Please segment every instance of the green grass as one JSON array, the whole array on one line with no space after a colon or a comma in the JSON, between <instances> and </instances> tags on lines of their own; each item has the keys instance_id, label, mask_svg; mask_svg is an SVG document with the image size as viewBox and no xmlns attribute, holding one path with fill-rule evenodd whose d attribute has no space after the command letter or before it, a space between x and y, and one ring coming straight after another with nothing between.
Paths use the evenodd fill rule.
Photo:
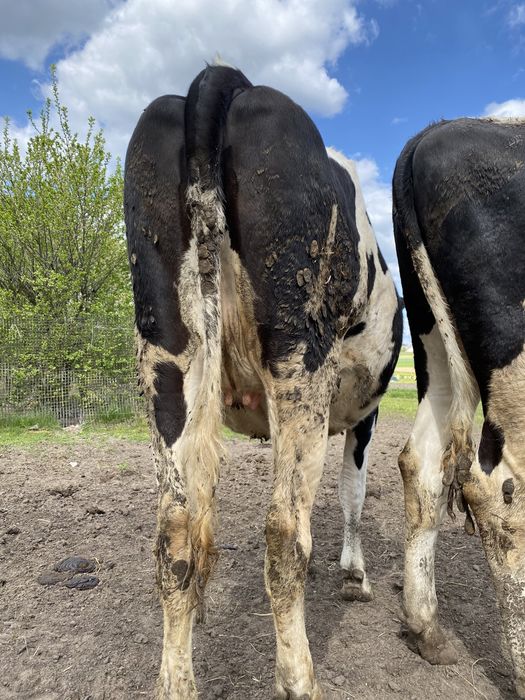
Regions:
<instances>
[{"instance_id":1,"label":"green grass","mask_svg":"<svg viewBox=\"0 0 525 700\"><path fill-rule=\"evenodd\" d=\"M389 388L382 400L379 406L380 415L396 415L414 419L416 414L418 404L417 399L417 389L405 389ZM479 404L474 417L474 423L480 426L483 422L483 414L481 404Z\"/></svg>"},{"instance_id":2,"label":"green grass","mask_svg":"<svg viewBox=\"0 0 525 700\"><path fill-rule=\"evenodd\" d=\"M413 355L405 353L402 353L399 358L396 367L405 368L409 368L413 369L414 367Z\"/></svg>"},{"instance_id":3,"label":"green grass","mask_svg":"<svg viewBox=\"0 0 525 700\"><path fill-rule=\"evenodd\" d=\"M0 447L14 446L29 447L43 443L66 444L72 444L79 441L106 442L111 439L121 439L137 443L148 443L150 439L149 429L145 418L139 417L124 417L119 413L97 416L97 419L83 424L80 430L71 432L62 428L54 418L38 416L16 416L0 419ZM239 434L223 426L223 437L228 440L233 439L249 440L247 436ZM122 469L127 469L123 462Z\"/></svg>"},{"instance_id":4,"label":"green grass","mask_svg":"<svg viewBox=\"0 0 525 700\"><path fill-rule=\"evenodd\" d=\"M250 438L246 435L238 433L223 425L222 430L222 436L227 440L235 439L240 440L249 440Z\"/></svg>"},{"instance_id":5,"label":"green grass","mask_svg":"<svg viewBox=\"0 0 525 700\"><path fill-rule=\"evenodd\" d=\"M106 441L112 438L118 438L140 443L149 441L149 431L145 419L139 418L133 418L126 420L114 418L110 420L99 420L84 424L79 431L73 432L63 429L55 419L41 416L14 416L7 418L0 419L0 447L11 446L30 447L41 443L70 444L80 441Z\"/></svg>"},{"instance_id":6,"label":"green grass","mask_svg":"<svg viewBox=\"0 0 525 700\"><path fill-rule=\"evenodd\" d=\"M62 430L57 420L53 416L37 415L27 415L23 416L9 416L0 418L0 446L30 446L43 442L66 443L72 442L72 438L70 434Z\"/></svg>"},{"instance_id":7,"label":"green grass","mask_svg":"<svg viewBox=\"0 0 525 700\"><path fill-rule=\"evenodd\" d=\"M51 415L35 415L29 414L21 416L16 415L0 417L0 430L7 429L31 429L35 430L42 429L54 429L60 427L58 421Z\"/></svg>"},{"instance_id":8,"label":"green grass","mask_svg":"<svg viewBox=\"0 0 525 700\"><path fill-rule=\"evenodd\" d=\"M405 389L389 388L382 400L379 407L380 414L389 415L399 415L414 419L417 408L417 393L416 389Z\"/></svg>"},{"instance_id":9,"label":"green grass","mask_svg":"<svg viewBox=\"0 0 525 700\"><path fill-rule=\"evenodd\" d=\"M143 443L149 442L150 438L148 425L146 419L141 417L132 417L125 420L119 420L115 419L100 422L99 420L87 422L77 434L81 439L103 440L107 440L112 438L128 440L132 442Z\"/></svg>"}]
</instances>

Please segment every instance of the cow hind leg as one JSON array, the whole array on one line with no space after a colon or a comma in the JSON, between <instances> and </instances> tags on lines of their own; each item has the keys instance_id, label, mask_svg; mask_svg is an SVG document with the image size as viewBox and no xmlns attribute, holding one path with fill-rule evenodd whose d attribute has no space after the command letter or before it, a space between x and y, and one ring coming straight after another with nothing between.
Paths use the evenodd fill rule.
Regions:
<instances>
[{"instance_id":1,"label":"cow hind leg","mask_svg":"<svg viewBox=\"0 0 525 700\"><path fill-rule=\"evenodd\" d=\"M525 393L525 351L510 366L493 372L478 456L471 469L470 476L463 488L463 493L475 516L493 579L503 624L503 628L514 668L516 690L519 697L525 698L525 432L525 412L523 406L523 397Z\"/></svg>"},{"instance_id":2,"label":"cow hind leg","mask_svg":"<svg viewBox=\"0 0 525 700\"><path fill-rule=\"evenodd\" d=\"M451 439L454 433L450 424L449 412L452 402L452 393L445 349L435 324L429 333L419 337L420 343L415 343L416 365L426 365L428 384L420 401L413 429L406 445L398 459L404 486L406 526L405 535L405 564L403 605L412 645L429 662L435 664L449 664L457 662L457 653L438 623L434 571L435 548L439 529L446 509L449 492L443 468L444 457L450 450Z\"/></svg>"},{"instance_id":3,"label":"cow hind leg","mask_svg":"<svg viewBox=\"0 0 525 700\"><path fill-rule=\"evenodd\" d=\"M355 600L365 602L372 600L373 596L372 589L367 577L359 530L361 515L366 493L366 484L368 453L370 444L377 420L377 409L351 430L347 430L345 444L342 469L339 480L339 497L344 516L344 536L340 564L343 573L342 596L344 600Z\"/></svg>"},{"instance_id":4,"label":"cow hind leg","mask_svg":"<svg viewBox=\"0 0 525 700\"><path fill-rule=\"evenodd\" d=\"M317 700L323 696L315 678L305 626L304 603L304 590L308 563L312 546L310 526L310 517L316 491L323 468L327 443L329 402L332 385L322 368L311 375L301 372L287 380L272 379L268 393L274 460L274 488L266 522L267 550L265 564L265 581L273 612L276 635L276 699Z\"/></svg>"},{"instance_id":5,"label":"cow hind leg","mask_svg":"<svg viewBox=\"0 0 525 700\"><path fill-rule=\"evenodd\" d=\"M146 343L139 355L140 374L148 403L159 492L155 551L158 587L163 609L164 627L162 661L157 687L157 700L185 700L197 697L192 665L192 629L194 617L202 616L204 607L204 589L216 556L213 539L214 493L217 482L220 453L218 438L220 411L219 396L215 397L208 389L209 385L202 377L202 351L197 350L187 363L162 353L162 362L158 361L159 351Z\"/></svg>"}]
</instances>

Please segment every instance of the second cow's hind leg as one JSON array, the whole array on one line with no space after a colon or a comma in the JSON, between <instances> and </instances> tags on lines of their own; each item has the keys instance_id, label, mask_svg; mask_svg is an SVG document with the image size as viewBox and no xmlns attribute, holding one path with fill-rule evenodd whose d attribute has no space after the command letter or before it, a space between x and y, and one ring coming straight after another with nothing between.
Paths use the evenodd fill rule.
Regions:
<instances>
[{"instance_id":1,"label":"second cow's hind leg","mask_svg":"<svg viewBox=\"0 0 525 700\"><path fill-rule=\"evenodd\" d=\"M428 388L419 404L413 430L399 460L404 485L406 525L405 542L404 609L407 623L412 634L417 651L428 661L435 664L448 664L457 662L457 652L445 636L438 622L434 572L435 549L439 528L446 510L449 488L444 484L443 457L449 447L452 433L449 418L452 394L445 350L436 324L430 333L420 336L419 340L423 347L415 345L415 352L424 353L425 357L415 357L422 364L426 364L428 375Z\"/></svg>"},{"instance_id":2,"label":"second cow's hind leg","mask_svg":"<svg viewBox=\"0 0 525 700\"><path fill-rule=\"evenodd\" d=\"M377 409L352 429L347 429L342 468L339 480L339 497L344 516L344 537L340 563L343 574L342 597L347 600L369 601L373 598L372 589L367 577L359 532L361 515L366 493L366 485L368 454L370 444L377 419Z\"/></svg>"},{"instance_id":3,"label":"second cow's hind leg","mask_svg":"<svg viewBox=\"0 0 525 700\"><path fill-rule=\"evenodd\" d=\"M511 363L492 372L479 451L463 488L463 493L475 516L491 571L502 617L503 627L514 668L516 692L520 698L525 698L525 414L523 403L525 392L525 351Z\"/></svg>"}]
</instances>

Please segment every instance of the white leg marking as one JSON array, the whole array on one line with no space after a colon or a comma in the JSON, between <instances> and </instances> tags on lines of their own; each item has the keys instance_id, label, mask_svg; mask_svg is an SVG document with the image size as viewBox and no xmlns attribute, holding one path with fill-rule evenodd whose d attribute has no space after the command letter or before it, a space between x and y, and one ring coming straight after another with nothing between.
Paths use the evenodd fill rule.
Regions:
<instances>
[{"instance_id":1,"label":"white leg marking","mask_svg":"<svg viewBox=\"0 0 525 700\"><path fill-rule=\"evenodd\" d=\"M368 443L364 449L362 466L358 468L355 459L355 451L358 445L358 441L353 430L347 430L343 460L343 466L339 479L339 497L345 520L343 546L340 562L341 569L346 573L342 594L345 599L368 601L372 599L372 591L366 572L359 530L361 515L366 493L366 483L368 456L371 440L376 423L374 419Z\"/></svg>"},{"instance_id":2,"label":"white leg marking","mask_svg":"<svg viewBox=\"0 0 525 700\"><path fill-rule=\"evenodd\" d=\"M429 381L427 393L419 405L412 433L400 459L405 491L406 525L404 594L404 605L407 622L411 630L418 635L418 647L421 654L432 663L452 663L455 659L454 650L446 641L437 623L437 601L435 589L434 570L435 546L439 527L445 513L447 494L443 484L441 463L442 455L451 435L448 416L452 398L452 391L445 350L436 324L431 332L422 338L427 361L427 368Z\"/></svg>"}]
</instances>

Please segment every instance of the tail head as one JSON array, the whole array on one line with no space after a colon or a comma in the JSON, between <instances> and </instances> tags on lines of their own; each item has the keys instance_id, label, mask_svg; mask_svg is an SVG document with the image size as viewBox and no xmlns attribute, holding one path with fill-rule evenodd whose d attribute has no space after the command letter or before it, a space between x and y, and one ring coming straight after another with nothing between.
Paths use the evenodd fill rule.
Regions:
<instances>
[{"instance_id":1,"label":"tail head","mask_svg":"<svg viewBox=\"0 0 525 700\"><path fill-rule=\"evenodd\" d=\"M206 67L192 82L187 97L185 111L185 134L189 179L189 185L199 182L202 189L211 189L220 183L220 157L222 146L222 135L228 111L232 101L237 94L252 85L240 71L228 66L215 65Z\"/></svg>"}]
</instances>

